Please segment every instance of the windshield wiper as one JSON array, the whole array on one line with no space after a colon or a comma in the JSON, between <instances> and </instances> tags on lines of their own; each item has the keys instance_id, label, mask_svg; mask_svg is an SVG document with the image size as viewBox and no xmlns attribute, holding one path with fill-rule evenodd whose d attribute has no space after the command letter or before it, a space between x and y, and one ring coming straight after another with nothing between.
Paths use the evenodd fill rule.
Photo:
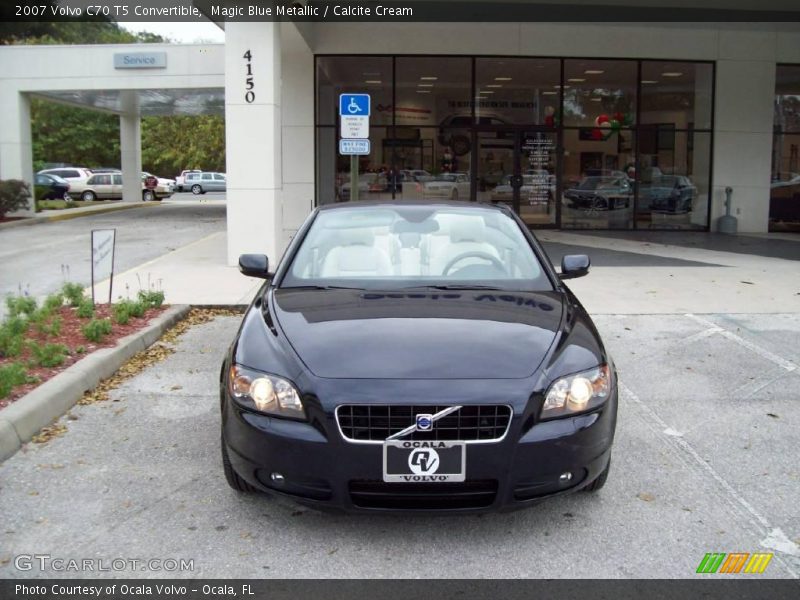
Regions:
<instances>
[{"instance_id":1,"label":"windshield wiper","mask_svg":"<svg viewBox=\"0 0 800 600\"><path fill-rule=\"evenodd\" d=\"M405 290L422 289L453 290L483 290L506 291L504 288L493 286L477 284L436 284L432 285L426 285L401 288Z\"/></svg>"}]
</instances>

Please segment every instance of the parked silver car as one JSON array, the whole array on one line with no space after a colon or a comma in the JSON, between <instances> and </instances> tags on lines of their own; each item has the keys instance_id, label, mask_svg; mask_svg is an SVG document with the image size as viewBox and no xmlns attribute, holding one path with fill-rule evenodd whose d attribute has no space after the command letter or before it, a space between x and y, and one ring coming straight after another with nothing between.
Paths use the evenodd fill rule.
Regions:
<instances>
[{"instance_id":1,"label":"parked silver car","mask_svg":"<svg viewBox=\"0 0 800 600\"><path fill-rule=\"evenodd\" d=\"M195 172L193 173L186 173L184 181L184 188L190 189L195 195L218 191L226 191L226 176L224 173L210 172Z\"/></svg>"}]
</instances>

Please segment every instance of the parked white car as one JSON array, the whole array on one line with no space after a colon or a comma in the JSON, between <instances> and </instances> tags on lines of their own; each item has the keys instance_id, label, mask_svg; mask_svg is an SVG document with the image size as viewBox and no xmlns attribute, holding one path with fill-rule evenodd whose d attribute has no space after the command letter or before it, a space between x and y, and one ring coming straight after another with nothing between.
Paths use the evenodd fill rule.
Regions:
<instances>
[{"instance_id":1,"label":"parked white car","mask_svg":"<svg viewBox=\"0 0 800 600\"><path fill-rule=\"evenodd\" d=\"M423 198L426 199L440 198L454 200L469 200L470 196L470 177L465 173L455 172L453 173L443 173L423 183Z\"/></svg>"},{"instance_id":2,"label":"parked white car","mask_svg":"<svg viewBox=\"0 0 800 600\"><path fill-rule=\"evenodd\" d=\"M147 172L142 172L141 175L144 186L144 181L147 177L154 176L158 180L157 186L154 191L157 198L169 197L173 194L176 184L175 180L158 177ZM149 199L155 199L154 197Z\"/></svg>"}]
</instances>

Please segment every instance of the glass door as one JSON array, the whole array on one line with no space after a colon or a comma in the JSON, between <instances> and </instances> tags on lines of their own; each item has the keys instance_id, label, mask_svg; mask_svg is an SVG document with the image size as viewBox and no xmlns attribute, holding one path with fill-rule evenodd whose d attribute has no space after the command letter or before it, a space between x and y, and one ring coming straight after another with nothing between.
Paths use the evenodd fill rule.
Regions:
<instances>
[{"instance_id":1,"label":"glass door","mask_svg":"<svg viewBox=\"0 0 800 600\"><path fill-rule=\"evenodd\" d=\"M507 204L530 226L552 226L556 224L556 181L557 134L551 131L528 130L517 128L501 128L477 132L477 192L476 197L478 201Z\"/></svg>"}]
</instances>

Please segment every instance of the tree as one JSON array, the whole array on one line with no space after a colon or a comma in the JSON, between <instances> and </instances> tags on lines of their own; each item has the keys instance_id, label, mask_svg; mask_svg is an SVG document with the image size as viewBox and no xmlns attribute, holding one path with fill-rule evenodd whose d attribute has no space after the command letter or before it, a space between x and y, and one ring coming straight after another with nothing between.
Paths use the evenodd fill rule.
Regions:
<instances>
[{"instance_id":1,"label":"tree","mask_svg":"<svg viewBox=\"0 0 800 600\"><path fill-rule=\"evenodd\" d=\"M142 121L142 159L145 170L164 176L173 177L182 170L195 168L212 171L225 171L225 130L224 117L217 115L177 115L161 117L145 117Z\"/></svg>"},{"instance_id":2,"label":"tree","mask_svg":"<svg viewBox=\"0 0 800 600\"><path fill-rule=\"evenodd\" d=\"M4 181L0 180L0 220L4 217L6 213L22 209L27 207L31 196L31 190L26 182L19 180L10 179Z\"/></svg>"}]
</instances>

